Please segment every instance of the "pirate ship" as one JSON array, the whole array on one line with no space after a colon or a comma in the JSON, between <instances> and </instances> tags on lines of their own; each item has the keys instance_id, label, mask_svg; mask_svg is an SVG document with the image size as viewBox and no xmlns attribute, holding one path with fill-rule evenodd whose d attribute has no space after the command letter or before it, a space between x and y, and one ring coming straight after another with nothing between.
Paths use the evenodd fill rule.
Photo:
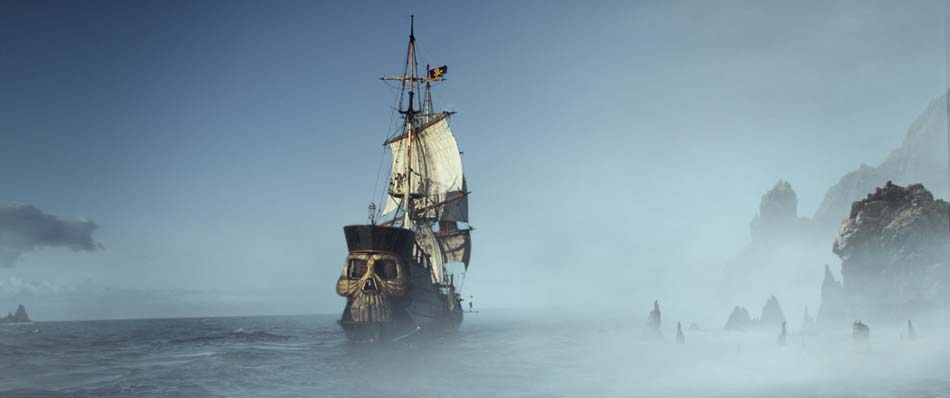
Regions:
<instances>
[{"instance_id":1,"label":"pirate ship","mask_svg":"<svg viewBox=\"0 0 950 398\"><path fill-rule=\"evenodd\" d=\"M383 143L391 150L392 160L384 207L378 212L374 203L369 204L369 224L344 226L344 232L349 252L336 286L338 295L346 297L346 304L339 322L349 339L363 341L389 341L411 336L455 330L463 319L462 299L456 287L454 274L450 273L448 264L461 263L467 272L471 251L471 228L468 224L468 190L462 170L461 154L448 122L452 112L436 112L432 107L431 84L443 81L448 67L426 68L425 75L417 76L418 69L412 18L405 67L401 76L382 78L400 86L399 109L401 127Z\"/></svg>"}]
</instances>

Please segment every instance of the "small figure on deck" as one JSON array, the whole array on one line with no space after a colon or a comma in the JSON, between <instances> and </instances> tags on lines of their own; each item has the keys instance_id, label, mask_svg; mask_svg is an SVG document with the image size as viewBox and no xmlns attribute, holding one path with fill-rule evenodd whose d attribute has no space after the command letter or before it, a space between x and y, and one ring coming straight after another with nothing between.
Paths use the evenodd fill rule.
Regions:
<instances>
[{"instance_id":1,"label":"small figure on deck","mask_svg":"<svg viewBox=\"0 0 950 398\"><path fill-rule=\"evenodd\" d=\"M681 344L685 344L685 337L682 330L681 323L677 321L677 326L676 343Z\"/></svg>"},{"instance_id":2,"label":"small figure on deck","mask_svg":"<svg viewBox=\"0 0 950 398\"><path fill-rule=\"evenodd\" d=\"M778 338L777 342L779 346L786 346L787 340L787 327L786 322L783 321L781 325L781 331L778 337Z\"/></svg>"},{"instance_id":3,"label":"small figure on deck","mask_svg":"<svg viewBox=\"0 0 950 398\"><path fill-rule=\"evenodd\" d=\"M907 340L913 342L917 340L916 334L912 323L910 319L907 322Z\"/></svg>"}]
</instances>

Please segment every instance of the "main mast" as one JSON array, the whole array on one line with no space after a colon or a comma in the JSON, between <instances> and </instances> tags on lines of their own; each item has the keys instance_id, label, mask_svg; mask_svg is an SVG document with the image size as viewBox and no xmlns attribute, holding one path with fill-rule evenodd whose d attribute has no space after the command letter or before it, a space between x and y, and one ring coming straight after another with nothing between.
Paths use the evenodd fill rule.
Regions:
<instances>
[{"instance_id":1,"label":"main mast","mask_svg":"<svg viewBox=\"0 0 950 398\"><path fill-rule=\"evenodd\" d=\"M404 76L408 84L409 103L406 111L404 112L407 138L407 158L405 174L407 183L404 195L404 211L403 228L412 229L411 218L411 204L412 174L411 170L412 158L412 149L415 112L413 108L414 94L415 61L414 34L414 15L411 16L409 43L407 58L407 66L408 76Z\"/></svg>"},{"instance_id":2,"label":"main mast","mask_svg":"<svg viewBox=\"0 0 950 398\"><path fill-rule=\"evenodd\" d=\"M424 122L428 122L432 112L430 88L429 82L435 80L441 80L441 73L445 72L445 67L438 68L440 74L436 76L416 76L417 70L417 65L415 49L414 24L414 16L411 16L409 41L403 77L384 77L383 80L401 81L403 90L408 92L408 107L402 111L401 102L399 112L404 118L404 133L401 139L407 139L405 159L406 160L402 175L405 181L405 190L402 194L402 202L400 207L403 211L402 220L402 228L413 229L413 202L412 191L413 169L412 171L414 137L417 118L422 117ZM416 99L416 90L422 87L416 87L422 82L426 82L424 103ZM399 216L395 216L391 223L395 223ZM417 101L420 109L415 108Z\"/></svg>"},{"instance_id":3,"label":"main mast","mask_svg":"<svg viewBox=\"0 0 950 398\"><path fill-rule=\"evenodd\" d=\"M419 76L414 31L414 17L411 17L410 32L403 76L381 78L385 80L401 82L401 93L398 110L404 120L403 133L384 142L393 150L393 167L390 178L390 195L383 212L393 214L392 219L383 225L399 225L403 228L414 230L422 226L415 224L425 223L426 229L431 229L432 215L432 203L443 205L447 203L445 195L462 189L461 161L454 139L444 120L451 112L443 112L434 117L430 82L442 81L448 67L444 65L430 69L428 64L424 72ZM427 206L416 208L420 198L426 199ZM408 92L408 106L403 107L406 92ZM423 184L412 184L418 177ZM430 131L426 137L419 136L426 131ZM413 191L421 188L420 192Z\"/></svg>"}]
</instances>

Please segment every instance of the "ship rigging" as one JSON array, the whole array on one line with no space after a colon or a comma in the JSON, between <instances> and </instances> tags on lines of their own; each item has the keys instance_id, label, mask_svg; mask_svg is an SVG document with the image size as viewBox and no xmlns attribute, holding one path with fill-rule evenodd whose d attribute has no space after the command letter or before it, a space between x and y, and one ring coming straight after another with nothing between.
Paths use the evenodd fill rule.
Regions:
<instances>
[{"instance_id":1,"label":"ship rigging","mask_svg":"<svg viewBox=\"0 0 950 398\"><path fill-rule=\"evenodd\" d=\"M472 228L469 224L468 205L469 192L463 172L461 154L448 121L453 112L435 112L432 99L432 83L443 81L448 69L445 65L433 68L426 66L424 76L419 76L414 31L414 17L411 17L409 41L403 75L396 77L383 77L384 81L400 82L399 112L402 126L399 133L383 142L391 151L391 167L384 206L378 213L374 202L369 205L369 224L344 226L349 253L337 286L337 293L348 298L340 323L352 339L389 340L401 339L408 333L455 329L462 321L461 295L456 288L454 275L447 271L447 263L462 263L466 272L470 261ZM402 101L406 96L408 100L404 107Z\"/></svg>"}]
</instances>

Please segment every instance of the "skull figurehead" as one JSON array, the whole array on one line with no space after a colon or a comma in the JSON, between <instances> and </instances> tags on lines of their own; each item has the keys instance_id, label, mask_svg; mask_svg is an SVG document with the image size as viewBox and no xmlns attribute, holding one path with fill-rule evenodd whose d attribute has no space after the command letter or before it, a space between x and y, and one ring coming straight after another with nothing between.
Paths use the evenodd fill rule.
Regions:
<instances>
[{"instance_id":1,"label":"skull figurehead","mask_svg":"<svg viewBox=\"0 0 950 398\"><path fill-rule=\"evenodd\" d=\"M342 321L360 323L392 322L404 317L406 296L409 290L410 280L410 267L407 262L411 257L411 252L414 242L414 234L411 230L375 225L353 225L344 227L350 253L347 257L336 287L338 294L347 298Z\"/></svg>"},{"instance_id":2,"label":"skull figurehead","mask_svg":"<svg viewBox=\"0 0 950 398\"><path fill-rule=\"evenodd\" d=\"M408 284L405 269L401 261L397 256L387 253L355 252L348 256L341 275L337 283L337 294L348 297L348 304L349 314L352 320L358 322L386 322L392 320L392 301L406 294Z\"/></svg>"}]
</instances>

